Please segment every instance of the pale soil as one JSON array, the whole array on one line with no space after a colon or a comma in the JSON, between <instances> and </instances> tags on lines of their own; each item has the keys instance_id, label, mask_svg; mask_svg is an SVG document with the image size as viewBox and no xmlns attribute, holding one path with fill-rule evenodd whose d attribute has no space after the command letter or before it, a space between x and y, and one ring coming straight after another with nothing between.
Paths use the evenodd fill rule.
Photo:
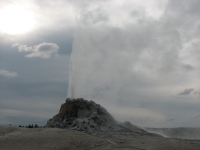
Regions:
<instances>
[{"instance_id":1,"label":"pale soil","mask_svg":"<svg viewBox=\"0 0 200 150\"><path fill-rule=\"evenodd\" d=\"M0 126L0 149L3 150L53 150L51 149L60 150L112 150L110 149L119 150L200 150L200 140L195 140L173 139L166 138L153 134L145 134L131 132L127 133L121 132L110 132L105 133L99 132L87 133L78 131L74 131L66 129L50 128L31 128L33 129L26 128L22 128L7 126Z\"/></svg>"}]
</instances>

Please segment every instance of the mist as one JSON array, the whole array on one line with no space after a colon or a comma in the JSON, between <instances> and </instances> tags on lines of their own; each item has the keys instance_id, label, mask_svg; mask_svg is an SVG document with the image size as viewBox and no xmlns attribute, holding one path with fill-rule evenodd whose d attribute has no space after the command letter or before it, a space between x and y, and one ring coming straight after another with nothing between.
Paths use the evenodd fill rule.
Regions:
<instances>
[{"instance_id":1,"label":"mist","mask_svg":"<svg viewBox=\"0 0 200 150\"><path fill-rule=\"evenodd\" d=\"M198 52L194 49L190 49L187 53L184 52L195 38L189 38L185 30L187 23L187 19L182 20L173 24L172 22L177 19L181 19L179 15L172 17L169 11L184 11L182 10L176 10L173 6L170 0L164 10L157 15L151 14L145 8L139 9L130 9L127 3L111 5L108 3L94 3L88 4L86 9L80 11L79 15L77 15L77 23L72 50L68 97L73 98L81 98L94 100L106 107L117 120L122 121L129 120L140 126L160 127L164 125L171 127L178 127L182 125L184 121L199 114L198 107L199 109L198 99L199 95L194 93L200 89L197 83L199 79L194 76L200 72L196 70L199 66L198 63L198 56L194 56L192 51ZM190 96L189 99L196 105L193 112L189 111L179 112L178 110L183 108L187 103L188 97L183 96ZM120 11L126 6L128 9L125 11ZM181 4L180 9L185 9ZM186 93L187 89L193 89ZM194 17L194 24L197 23ZM198 123L192 126L199 126ZM129 2L130 5L134 3ZM191 55L193 59L191 62Z\"/></svg>"},{"instance_id":2,"label":"mist","mask_svg":"<svg viewBox=\"0 0 200 150\"><path fill-rule=\"evenodd\" d=\"M145 128L148 132L152 133L156 133L162 135L163 137L172 138L190 139L196 140L200 140L200 128L188 128L180 127L178 128Z\"/></svg>"}]
</instances>

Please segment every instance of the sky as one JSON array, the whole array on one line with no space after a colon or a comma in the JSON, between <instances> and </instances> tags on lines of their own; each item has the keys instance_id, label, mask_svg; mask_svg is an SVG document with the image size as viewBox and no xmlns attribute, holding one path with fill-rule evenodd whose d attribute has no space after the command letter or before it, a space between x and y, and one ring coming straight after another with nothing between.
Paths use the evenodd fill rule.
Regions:
<instances>
[{"instance_id":1,"label":"sky","mask_svg":"<svg viewBox=\"0 0 200 150\"><path fill-rule=\"evenodd\" d=\"M67 97L76 98L81 97L88 100L92 100L104 107L120 122L129 121L134 124L144 127L200 127L200 22L200 1L196 0L86 0L60 0L56 1L50 0L10 0L6 1L0 0L0 124L8 124L21 125L34 124L45 125L46 121L58 113L61 104L64 103Z\"/></svg>"}]
</instances>

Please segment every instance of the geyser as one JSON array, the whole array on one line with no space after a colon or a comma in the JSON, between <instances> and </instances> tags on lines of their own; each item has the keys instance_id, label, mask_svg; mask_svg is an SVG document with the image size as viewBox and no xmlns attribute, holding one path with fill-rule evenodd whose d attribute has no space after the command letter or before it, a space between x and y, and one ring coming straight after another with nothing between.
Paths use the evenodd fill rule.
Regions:
<instances>
[{"instance_id":1,"label":"geyser","mask_svg":"<svg viewBox=\"0 0 200 150\"><path fill-rule=\"evenodd\" d=\"M78 27L74 36L73 48L72 50L70 62L70 72L68 92L68 98L72 99L81 97L87 99L96 99L101 100L110 99L114 100L121 99L120 94L122 92L129 86L130 81L127 83L125 79L129 78L131 74L129 71L129 66L130 67L128 63L129 59L125 58L123 54L127 48L126 49L126 45L121 37L122 32L110 30L110 27L100 28L92 25L88 26L82 25Z\"/></svg>"},{"instance_id":2,"label":"geyser","mask_svg":"<svg viewBox=\"0 0 200 150\"><path fill-rule=\"evenodd\" d=\"M52 118L47 121L46 127L51 127L66 128L74 130L87 131L105 131L107 132L112 131L135 132L143 134L144 134L148 133L146 131L139 127L134 125L127 121L123 123L120 123L115 120L112 116L105 108L91 100L89 101L81 98L75 99L71 99L69 97L63 105L62 103L59 113Z\"/></svg>"},{"instance_id":3,"label":"geyser","mask_svg":"<svg viewBox=\"0 0 200 150\"><path fill-rule=\"evenodd\" d=\"M73 99L74 97L74 93L73 88L74 90L73 79L73 48L72 51L70 61L70 68L69 81L68 94L68 98Z\"/></svg>"}]
</instances>

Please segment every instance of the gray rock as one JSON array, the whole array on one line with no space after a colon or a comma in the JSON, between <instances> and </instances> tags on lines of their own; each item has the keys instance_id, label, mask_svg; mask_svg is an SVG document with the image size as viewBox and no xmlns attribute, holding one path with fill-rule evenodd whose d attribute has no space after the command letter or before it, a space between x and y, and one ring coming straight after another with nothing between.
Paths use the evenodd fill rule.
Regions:
<instances>
[{"instance_id":1,"label":"gray rock","mask_svg":"<svg viewBox=\"0 0 200 150\"><path fill-rule=\"evenodd\" d=\"M46 127L50 127L65 128L73 130L86 131L90 131L88 132L95 131L107 131L114 132L119 131L132 132L130 131L147 132L141 128L131 124L130 122L118 123L106 109L98 104L91 100L90 101L82 99L83 98L73 99L69 99L69 97L63 105L62 103L59 113L52 118L47 121Z\"/></svg>"}]
</instances>

